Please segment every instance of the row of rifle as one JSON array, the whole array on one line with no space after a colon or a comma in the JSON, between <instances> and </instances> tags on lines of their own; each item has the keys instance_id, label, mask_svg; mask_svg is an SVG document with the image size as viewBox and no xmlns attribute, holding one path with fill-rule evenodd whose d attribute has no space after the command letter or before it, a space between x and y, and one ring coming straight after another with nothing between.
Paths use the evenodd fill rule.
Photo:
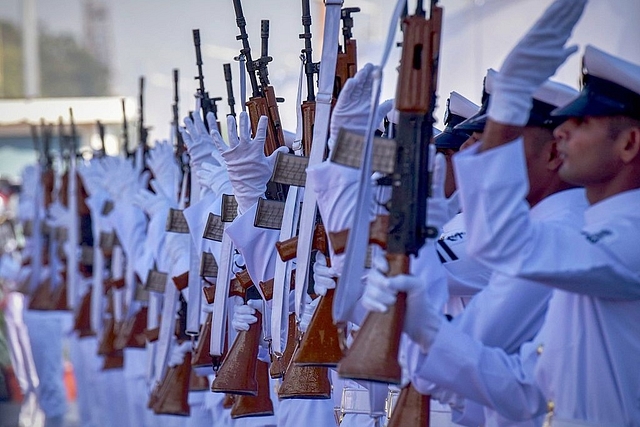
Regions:
<instances>
[{"instance_id":1,"label":"row of rifle","mask_svg":"<svg viewBox=\"0 0 640 427\"><path fill-rule=\"evenodd\" d=\"M331 398L327 367L336 367L345 377L392 383L400 383L397 359L400 325L404 318L401 296L398 308L380 319L370 315L345 358L340 336L331 314L333 291L324 296L305 335L296 330L304 295L313 291L309 278L311 251L318 250L325 254L331 237L324 233L315 198L310 192L301 199L306 177L299 173L300 165L314 165L324 160L331 108L347 80L355 75L357 68L357 47L352 35L353 15L359 8L341 8L342 1L326 2L325 27L322 61L313 62L310 0L302 0L302 19L304 47L301 51L305 74L306 98L300 106L302 120L299 146L294 144L295 154L279 156L272 181L267 185L266 200L275 204L263 203L258 209L256 224L261 224L261 216L272 218L277 210L281 218L278 268L272 281L253 284L245 269L232 275L233 246L225 232L219 237L224 253L219 257L216 287L205 286L197 276L197 288L213 305L213 313L196 333L196 348L182 366L166 372L165 379L154 392L150 406L158 406L158 402L178 402L175 414L186 415L184 391L189 387L176 385L177 379L189 381L189 367L210 363L217 375L210 389L235 395L235 416L269 414L268 389L264 384L269 368L257 359L259 336L275 341L270 376L282 379L280 398ZM424 226L428 181L425 173L434 111L441 11L432 0L428 18L419 0L416 13L403 19L403 50L396 101L400 120L397 126L395 169L391 174L393 185L386 241L388 258L394 274L407 273L409 256L421 249L428 231ZM233 0L241 47L238 61L245 66L252 93L246 103L242 92L242 109L248 111L253 134L262 115L269 119L264 154L269 155L285 144L284 131L278 109L279 98L269 80L268 64L273 61L268 49L269 21L261 21L261 56L253 60L241 0ZM262 325L262 318L247 331L240 332L231 344L228 337L226 300L230 295L273 300L272 325ZM205 125L210 111L218 121L218 97L211 97L205 87L199 30L193 30L198 82L195 95L199 98ZM190 170L185 146L179 128L178 70L173 70L174 87L172 115L176 155L187 181ZM117 351L128 345L145 345L134 339L120 339L120 345L113 345L117 338L114 313L101 344L101 353L117 358L110 367L120 367ZM138 116L139 146L136 153L144 159L148 149L148 130L144 122L144 78L141 78ZM230 116L236 114L230 64L223 64ZM51 164L48 158L48 126L43 126L41 163L44 177ZM147 322L135 317L125 329L133 337L140 336ZM289 315L284 301L291 287L295 287L297 313ZM129 148L127 123L123 100L123 135L125 151ZM121 275L117 273L109 281L110 290L122 287ZM189 202L197 202L196 182L191 179ZM341 20L343 41L339 43L339 34L331 34L327 29L336 28ZM102 144L100 155L105 155L104 128L98 123ZM396 331L387 342L381 342L381 331ZM286 348L279 338L281 330L287 330ZM363 356L381 354L387 357L367 361ZM297 256L297 272L290 261ZM245 366L246 376L236 370ZM393 373L381 375L391 366ZM195 280L190 270L189 285ZM420 401L428 406L428 396ZM410 425L397 420L394 425ZM246 405L253 406L256 412L249 411ZM34 129L34 141L39 140Z\"/></svg>"}]
</instances>

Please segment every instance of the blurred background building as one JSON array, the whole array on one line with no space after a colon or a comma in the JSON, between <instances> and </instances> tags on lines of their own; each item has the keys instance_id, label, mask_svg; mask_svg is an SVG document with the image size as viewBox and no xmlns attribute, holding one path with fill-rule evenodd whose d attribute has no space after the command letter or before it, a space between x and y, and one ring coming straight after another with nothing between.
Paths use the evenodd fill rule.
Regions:
<instances>
[{"instance_id":1,"label":"blurred background building","mask_svg":"<svg viewBox=\"0 0 640 427\"><path fill-rule=\"evenodd\" d=\"M0 176L15 178L24 164L35 160L29 125L39 123L41 118L55 124L61 116L67 125L71 106L85 147L99 147L96 119L106 124L107 151L114 154L120 145L122 130L121 98L125 97L131 142L135 143L139 76L146 76L145 120L150 127L150 141L170 138L171 106L173 102L172 69L180 69L180 116L193 109L196 68L192 29L199 28L201 33L205 83L211 96L225 96L220 106L221 114L228 113L222 64L232 62L236 99L239 100L237 63L232 59L240 52L232 0L0 0ZM489 67L498 68L507 52L552 0L441 0L444 16L440 69L438 121L442 120L442 105L453 89L479 104L483 77ZM274 59L270 66L270 77L277 94L287 100L280 107L285 128L295 130L295 103L298 81L301 25L299 0L244 0L243 5L253 51L260 51L260 19L271 20L269 53ZM591 0L571 42L582 46L589 43L640 64L640 27L636 22L640 14L640 0ZM359 63L378 62L389 25L389 18L395 2L387 0L345 0L345 6L360 7L362 11L354 15L354 37L358 40ZM314 60L319 61L321 52L323 1L312 0ZM578 53L559 70L557 79L575 87L579 85L580 57ZM394 97L399 49L395 49L384 74L383 98Z\"/></svg>"}]
</instances>

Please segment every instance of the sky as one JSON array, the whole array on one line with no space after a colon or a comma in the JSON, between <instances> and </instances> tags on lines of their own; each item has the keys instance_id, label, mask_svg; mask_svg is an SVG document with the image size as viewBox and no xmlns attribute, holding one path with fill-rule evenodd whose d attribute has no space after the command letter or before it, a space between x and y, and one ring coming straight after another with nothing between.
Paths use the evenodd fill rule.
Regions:
<instances>
[{"instance_id":1,"label":"sky","mask_svg":"<svg viewBox=\"0 0 640 427\"><path fill-rule=\"evenodd\" d=\"M113 95L137 97L139 75L144 75L147 80L145 117L151 129L151 140L168 138L170 131L172 92L172 68L180 69L180 111L183 116L193 107L196 68L191 29L199 28L201 33L205 81L211 96L224 96L221 112L227 112L222 63L232 62L236 99L238 99L238 70L233 58L239 51L241 43L234 38L238 34L231 0L107 0L110 16L112 84ZM455 90L476 103L480 102L482 78L490 66L498 70L504 57L517 40L544 10L551 0L440 0L444 13L439 84L439 106L436 116L441 121L445 101L451 91ZM270 54L274 59L270 66L270 76L277 95L287 99L280 107L285 129L295 130L295 103L298 79L299 53L304 44L297 36L302 30L299 0L243 0L243 6L253 52L259 51L259 27L261 19L269 19L271 24ZM640 27L631 20L640 16L640 0L591 0L570 41L582 47L589 43L640 64ZM382 45L389 27L389 17L395 3L388 0L345 0L345 6L359 6L363 11L355 15L354 37L358 40L360 65L366 62L379 63ZM82 39L82 0L36 0L39 22L50 31L71 33ZM399 49L394 49L384 74L382 99L393 97L396 83L395 69L399 56ZM557 80L577 87L580 68L580 55L576 54L558 71ZM319 61L322 1L311 0L314 38L314 60ZM19 23L22 11L22 0L0 0L0 17Z\"/></svg>"}]
</instances>

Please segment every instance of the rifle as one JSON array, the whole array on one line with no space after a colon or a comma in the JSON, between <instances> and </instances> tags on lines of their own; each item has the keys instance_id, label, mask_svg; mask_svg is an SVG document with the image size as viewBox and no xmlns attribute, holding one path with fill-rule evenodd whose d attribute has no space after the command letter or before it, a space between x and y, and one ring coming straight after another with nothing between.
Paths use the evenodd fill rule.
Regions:
<instances>
[{"instance_id":1,"label":"rifle","mask_svg":"<svg viewBox=\"0 0 640 427\"><path fill-rule=\"evenodd\" d=\"M360 12L360 8L356 7L342 8L340 16L343 23L342 29L343 41L343 45L339 46L336 67L335 76L333 97L335 101L347 80L355 75L357 68L357 44L353 37L351 30L354 26L352 13Z\"/></svg>"},{"instance_id":2,"label":"rifle","mask_svg":"<svg viewBox=\"0 0 640 427\"><path fill-rule=\"evenodd\" d=\"M203 73L202 68L203 63L202 59L200 37L199 29L193 29L193 38L196 54L196 63L198 70L198 75L194 77L199 83L196 96L201 100L201 106L204 124L208 131L210 130L206 119L207 113L212 112L218 121L217 103L216 102L223 99L220 97L210 98L209 93L205 90ZM218 130L220 127L220 123L218 122Z\"/></svg>"},{"instance_id":3,"label":"rifle","mask_svg":"<svg viewBox=\"0 0 640 427\"><path fill-rule=\"evenodd\" d=\"M179 116L179 69L173 69L174 95L174 104L172 105L173 123L173 129L176 146L176 157L180 164L184 174L188 173L189 164L186 155L186 147L180 131Z\"/></svg>"},{"instance_id":4,"label":"rifle","mask_svg":"<svg viewBox=\"0 0 640 427\"><path fill-rule=\"evenodd\" d=\"M122 113L123 117L122 130L122 151L125 156L129 158L129 136L128 125L125 107L125 98L121 98Z\"/></svg>"},{"instance_id":5,"label":"rifle","mask_svg":"<svg viewBox=\"0 0 640 427\"><path fill-rule=\"evenodd\" d=\"M106 155L105 136L105 128L103 124L102 124L100 120L97 120L96 123L97 126L100 139L101 147L96 154L96 157L101 158L105 156Z\"/></svg>"},{"instance_id":6,"label":"rifle","mask_svg":"<svg viewBox=\"0 0 640 427\"><path fill-rule=\"evenodd\" d=\"M228 103L230 111L229 115L236 117L235 108L235 98L234 98L232 81L231 64L226 62L223 66L225 80L226 84L227 92Z\"/></svg>"},{"instance_id":7,"label":"rifle","mask_svg":"<svg viewBox=\"0 0 640 427\"><path fill-rule=\"evenodd\" d=\"M319 62L314 63L312 55L312 46L311 37L312 39L311 26L312 22L311 18L309 0L302 0L302 23L304 30L303 34L299 34L299 38L304 39L305 47L301 50L304 57L304 68L306 80L307 94L307 99L303 102L301 107L303 123L303 136L302 140L303 148L303 154L308 157L311 150L311 146L313 134L313 126L315 119L315 96L314 89L315 83L313 77L319 73Z\"/></svg>"},{"instance_id":8,"label":"rifle","mask_svg":"<svg viewBox=\"0 0 640 427\"><path fill-rule=\"evenodd\" d=\"M138 146L142 148L143 160L146 156L148 151L148 129L144 123L144 85L145 79L143 75L139 79L139 93L138 116L138 130L139 134L138 139Z\"/></svg>"},{"instance_id":9,"label":"rifle","mask_svg":"<svg viewBox=\"0 0 640 427\"><path fill-rule=\"evenodd\" d=\"M396 159L392 182L392 196L389 205L389 231L387 239L387 258L390 268L388 275L409 274L409 257L416 254L427 238L436 234L435 230L425 227L426 211L426 200L428 193L428 145L432 139L433 111L435 107L437 71L442 13L442 9L436 6L436 0L432 0L429 19L425 18L422 1L418 1L415 14L404 18L403 22L404 34L402 56L396 98L399 120L396 137ZM342 377L392 383L401 383L401 369L397 361L399 343L405 315L406 294L399 293L395 306L386 313L369 313L349 351L338 367L338 372Z\"/></svg>"},{"instance_id":10,"label":"rifle","mask_svg":"<svg viewBox=\"0 0 640 427\"><path fill-rule=\"evenodd\" d=\"M246 59L246 65L252 90L252 96L246 104L250 115L252 130L255 135L259 118L264 115L270 119L267 131L267 139L265 145L265 154L270 155L278 148L285 145L284 135L278 109L277 102L283 102L284 99L276 97L274 88L270 84L268 77L268 63L274 60L268 54L269 20L261 20L261 57L254 61L251 56L251 51L246 30L246 21L243 14L241 0L233 0L236 17L236 22L240 32L236 39L241 40L243 46L240 52ZM278 196L269 197L269 188L267 198Z\"/></svg>"}]
</instances>

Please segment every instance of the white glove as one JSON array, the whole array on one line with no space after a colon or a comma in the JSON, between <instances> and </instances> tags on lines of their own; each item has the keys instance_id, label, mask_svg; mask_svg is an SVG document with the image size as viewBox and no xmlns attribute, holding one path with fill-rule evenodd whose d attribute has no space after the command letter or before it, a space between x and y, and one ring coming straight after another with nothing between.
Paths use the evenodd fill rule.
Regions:
<instances>
[{"instance_id":1,"label":"white glove","mask_svg":"<svg viewBox=\"0 0 640 427\"><path fill-rule=\"evenodd\" d=\"M153 217L164 212L168 212L169 208L178 206L176 205L178 204L171 200L161 191L155 180L152 180L150 184L152 188L156 191L155 193L145 189L140 189L131 202L144 211L149 217Z\"/></svg>"},{"instance_id":2,"label":"white glove","mask_svg":"<svg viewBox=\"0 0 640 427\"><path fill-rule=\"evenodd\" d=\"M493 91L489 106L488 113L490 119L501 124L523 126L527 123L532 103L532 95L539 86L555 73L558 67L571 55L577 51L577 46L564 47L588 0L555 0L528 32L511 51L503 63L494 83Z\"/></svg>"},{"instance_id":3,"label":"white glove","mask_svg":"<svg viewBox=\"0 0 640 427\"><path fill-rule=\"evenodd\" d=\"M431 181L431 196L427 200L427 225L438 229L438 236L442 231L443 225L449 221L454 215L451 214L450 201L445 197L444 185L447 169L445 156L441 153L436 153L434 161L434 167Z\"/></svg>"},{"instance_id":4,"label":"white glove","mask_svg":"<svg viewBox=\"0 0 640 427\"><path fill-rule=\"evenodd\" d=\"M192 350L191 342L186 341L181 344L175 343L172 347L171 352L169 357L168 366L170 367L174 367L182 364L184 361L186 353Z\"/></svg>"},{"instance_id":5,"label":"white glove","mask_svg":"<svg viewBox=\"0 0 640 427\"><path fill-rule=\"evenodd\" d=\"M208 188L218 197L223 194L231 194L234 192L230 182L226 166L223 161L222 165L215 163L207 163L203 162L200 167L195 172L196 177L201 188Z\"/></svg>"},{"instance_id":6,"label":"white glove","mask_svg":"<svg viewBox=\"0 0 640 427\"><path fill-rule=\"evenodd\" d=\"M232 327L237 331L248 331L251 324L255 323L257 321L256 310L260 310L261 312L262 302L259 300L250 300L247 304L235 306L232 321Z\"/></svg>"},{"instance_id":7,"label":"white glove","mask_svg":"<svg viewBox=\"0 0 640 427\"><path fill-rule=\"evenodd\" d=\"M169 268L175 264L177 264L181 257L188 257L189 253L190 237L188 234L170 232L167 233L164 241L163 250L166 256L167 265L165 267Z\"/></svg>"},{"instance_id":8,"label":"white glove","mask_svg":"<svg viewBox=\"0 0 640 427\"><path fill-rule=\"evenodd\" d=\"M334 289L336 285L336 279L340 275L331 267L328 268L326 258L321 252L317 252L314 264L313 265L314 291L317 295L325 296L328 289Z\"/></svg>"},{"instance_id":9,"label":"white glove","mask_svg":"<svg viewBox=\"0 0 640 427\"><path fill-rule=\"evenodd\" d=\"M148 182L149 176L148 172L141 174L137 171L133 162L129 159L125 159L117 157L108 157L103 159L106 167L107 165L107 173L106 178L110 179L107 189L112 199L117 203L129 203L133 198L140 188L146 188Z\"/></svg>"},{"instance_id":10,"label":"white glove","mask_svg":"<svg viewBox=\"0 0 640 427\"><path fill-rule=\"evenodd\" d=\"M68 228L71 222L71 218L70 211L58 202L54 202L49 206L46 219L47 224L52 227L64 227Z\"/></svg>"},{"instance_id":11,"label":"white glove","mask_svg":"<svg viewBox=\"0 0 640 427\"><path fill-rule=\"evenodd\" d=\"M305 333L307 330L314 313L320 301L320 297L318 297L306 303L304 309L303 313L300 319L299 328L301 332Z\"/></svg>"},{"instance_id":12,"label":"white glove","mask_svg":"<svg viewBox=\"0 0 640 427\"><path fill-rule=\"evenodd\" d=\"M241 214L247 211L266 192L266 185L272 174L274 164L278 152L288 152L287 147L280 147L267 158L264 154L264 146L266 139L268 119L265 115L260 118L255 134L255 138L251 139L251 131L249 118L247 112L241 112L239 124L240 135L239 137L234 116L227 116L229 147L214 138L214 142L224 158L235 197L238 204L238 213Z\"/></svg>"},{"instance_id":13,"label":"white glove","mask_svg":"<svg viewBox=\"0 0 640 427\"><path fill-rule=\"evenodd\" d=\"M191 117L188 116L184 118L184 123L187 129L181 128L180 130L188 152L190 160L190 164L192 168L199 169L202 163L211 162L213 158L218 157L218 163L222 163L222 159L220 158L213 141L212 137L207 130L201 117L201 110L199 100L196 101L196 109ZM209 113L206 118L210 129L217 132L217 124L213 113Z\"/></svg>"},{"instance_id":14,"label":"white glove","mask_svg":"<svg viewBox=\"0 0 640 427\"><path fill-rule=\"evenodd\" d=\"M343 128L365 135L367 128L371 106L373 83L374 77L372 73L374 66L368 63L361 69L356 74L353 78L347 80L345 85L341 91L332 113L330 127L329 150L333 149L334 144L337 139L340 129ZM387 114L393 108L393 100L387 100L378 107L375 122L376 126L380 123Z\"/></svg>"},{"instance_id":15,"label":"white glove","mask_svg":"<svg viewBox=\"0 0 640 427\"><path fill-rule=\"evenodd\" d=\"M105 191L108 182L104 163L99 161L96 159L92 159L91 161L78 164L77 170L82 180L84 187L89 195L93 195L100 192Z\"/></svg>"},{"instance_id":16,"label":"white glove","mask_svg":"<svg viewBox=\"0 0 640 427\"><path fill-rule=\"evenodd\" d=\"M373 268L368 272L367 283L362 300L363 306L371 311L386 312L390 306L395 304L397 293L402 291L407 293L407 300L405 319L403 331L415 342L419 345L422 351L426 353L434 341L443 319L443 315L429 302L428 293L428 283L423 279L409 275L400 275L388 278L385 274L389 268L387 261L382 255L373 259Z\"/></svg>"},{"instance_id":17,"label":"white glove","mask_svg":"<svg viewBox=\"0 0 640 427\"><path fill-rule=\"evenodd\" d=\"M172 145L166 141L156 141L154 148L149 151L149 155L147 159L147 165L152 172L157 185L168 198L173 201L177 201L181 183L181 173L180 168L176 160Z\"/></svg>"}]
</instances>

